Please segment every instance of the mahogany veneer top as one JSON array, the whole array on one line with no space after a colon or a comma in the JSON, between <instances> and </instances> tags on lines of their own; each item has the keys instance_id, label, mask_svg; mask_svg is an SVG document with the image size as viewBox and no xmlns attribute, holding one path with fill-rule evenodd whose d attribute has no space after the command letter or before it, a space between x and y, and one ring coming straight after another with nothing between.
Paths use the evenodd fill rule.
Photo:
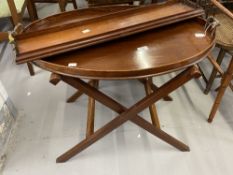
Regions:
<instances>
[{"instance_id":1,"label":"mahogany veneer top","mask_svg":"<svg viewBox=\"0 0 233 175\"><path fill-rule=\"evenodd\" d=\"M211 37L209 33L205 36L203 34L205 33L203 20L195 19L174 24L170 26L163 27L113 41L100 44L86 48L62 54L41 60L34 61L35 64L44 69L61 74L77 77L96 79L125 79L138 78L161 74L186 67L199 61L211 50L214 45L214 37ZM70 63L78 65L75 67L69 67Z\"/></svg>"}]
</instances>

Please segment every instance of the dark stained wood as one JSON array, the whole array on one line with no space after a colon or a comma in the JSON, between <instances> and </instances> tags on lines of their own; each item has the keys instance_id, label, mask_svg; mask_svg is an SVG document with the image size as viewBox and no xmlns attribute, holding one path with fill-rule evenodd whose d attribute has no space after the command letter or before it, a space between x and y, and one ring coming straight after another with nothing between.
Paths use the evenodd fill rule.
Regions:
<instances>
[{"instance_id":1,"label":"dark stained wood","mask_svg":"<svg viewBox=\"0 0 233 175\"><path fill-rule=\"evenodd\" d=\"M31 21L37 20L38 19L38 15L36 9L35 2L34 4L33 0L27 0L27 7L28 11Z\"/></svg>"},{"instance_id":2,"label":"dark stained wood","mask_svg":"<svg viewBox=\"0 0 233 175\"><path fill-rule=\"evenodd\" d=\"M184 84L194 77L199 77L200 75L198 68L194 66L192 66L178 75L174 78L166 83L164 85L157 89L157 91L152 93L141 100L128 109L123 106L114 100L83 81L77 78L68 77L64 76L61 76L63 81L72 86L82 91L91 97L97 100L110 108L116 112L121 114L88 137L56 159L58 163L64 162L68 160L72 157L85 149L118 127L124 123L129 120L148 131L152 134L182 151L189 151L189 147L156 127L137 115L140 112L149 106L162 98Z\"/></svg>"},{"instance_id":3,"label":"dark stained wood","mask_svg":"<svg viewBox=\"0 0 233 175\"><path fill-rule=\"evenodd\" d=\"M71 103L76 101L79 97L83 95L83 92L81 91L76 91L74 94L67 99L67 103ZM93 82L93 80L90 80L88 83L88 84L92 84Z\"/></svg>"},{"instance_id":4,"label":"dark stained wood","mask_svg":"<svg viewBox=\"0 0 233 175\"><path fill-rule=\"evenodd\" d=\"M36 75L35 74L33 66L31 62L27 62L27 66L30 74L32 76Z\"/></svg>"},{"instance_id":5,"label":"dark stained wood","mask_svg":"<svg viewBox=\"0 0 233 175\"><path fill-rule=\"evenodd\" d=\"M76 0L58 0L59 6L61 11L63 12L67 9L66 8L67 3L72 3L74 8L75 9L79 8L77 6ZM55 0L46 0L52 2Z\"/></svg>"},{"instance_id":6,"label":"dark stained wood","mask_svg":"<svg viewBox=\"0 0 233 175\"><path fill-rule=\"evenodd\" d=\"M79 97L83 95L83 92L79 91L76 91L74 94L67 99L67 103L72 103L76 101Z\"/></svg>"},{"instance_id":7,"label":"dark stained wood","mask_svg":"<svg viewBox=\"0 0 233 175\"><path fill-rule=\"evenodd\" d=\"M158 128L160 128L160 123L158 117L157 110L155 104L153 104L149 106L149 109L151 118L152 124ZM146 95L149 95L154 91L151 89L152 79L151 77L147 79L146 80L144 84Z\"/></svg>"},{"instance_id":8,"label":"dark stained wood","mask_svg":"<svg viewBox=\"0 0 233 175\"><path fill-rule=\"evenodd\" d=\"M91 97L88 97L88 108L87 123L86 137L87 137L91 136L94 132L94 124L95 108L95 99ZM94 88L99 88L97 87L98 85L98 80L94 80L93 82L92 80L91 86L96 87Z\"/></svg>"},{"instance_id":9,"label":"dark stained wood","mask_svg":"<svg viewBox=\"0 0 233 175\"><path fill-rule=\"evenodd\" d=\"M50 77L50 78L49 82L54 85L56 85L60 82L61 78L61 76L57 74L53 73L52 73Z\"/></svg>"},{"instance_id":10,"label":"dark stained wood","mask_svg":"<svg viewBox=\"0 0 233 175\"><path fill-rule=\"evenodd\" d=\"M25 62L43 58L44 57L66 52L76 49L85 47L130 35L166 25L191 18L203 15L203 10L198 8L198 9L184 3L177 1L168 1L167 3L159 5L156 4L138 7L121 11L103 16L90 19L74 23L67 25L61 26L62 30L59 28L55 28L33 33L25 33L15 36L15 38L17 49L17 57L16 62L19 63L26 63ZM57 37L62 36L64 37Z\"/></svg>"},{"instance_id":11,"label":"dark stained wood","mask_svg":"<svg viewBox=\"0 0 233 175\"><path fill-rule=\"evenodd\" d=\"M171 97L168 95L164 97L163 100L166 101L172 101L173 100L172 97ZM155 91L159 88L153 83L151 83L151 88L154 92Z\"/></svg>"},{"instance_id":12,"label":"dark stained wood","mask_svg":"<svg viewBox=\"0 0 233 175\"><path fill-rule=\"evenodd\" d=\"M58 73L75 77L81 77L91 79L122 79L137 78L137 79L169 72L185 67L194 63L205 57L214 45L214 37L211 36L209 31L205 37L197 37L205 33L204 24L202 20L189 20L187 21L175 24L171 27L164 27L152 30L111 42L105 43L71 52L42 60L35 61L35 64L44 69ZM67 67L71 63L75 63L78 65L74 67ZM183 47L177 47L178 42Z\"/></svg>"},{"instance_id":13,"label":"dark stained wood","mask_svg":"<svg viewBox=\"0 0 233 175\"><path fill-rule=\"evenodd\" d=\"M154 91L156 91L158 89L158 85L157 87L153 82L152 77L147 78L150 79L151 79L150 84L150 89ZM172 101L172 98L171 97L167 95L168 96L166 96L162 99L165 101ZM142 79L138 79L140 83L141 82L144 86L146 83L146 78Z\"/></svg>"}]
</instances>

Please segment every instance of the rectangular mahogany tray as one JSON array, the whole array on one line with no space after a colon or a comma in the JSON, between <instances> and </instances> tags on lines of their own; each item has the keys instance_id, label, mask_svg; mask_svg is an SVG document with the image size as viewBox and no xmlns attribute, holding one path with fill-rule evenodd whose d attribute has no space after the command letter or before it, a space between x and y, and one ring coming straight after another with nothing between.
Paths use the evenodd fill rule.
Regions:
<instances>
[{"instance_id":1,"label":"rectangular mahogany tray","mask_svg":"<svg viewBox=\"0 0 233 175\"><path fill-rule=\"evenodd\" d=\"M192 4L188 1L181 1L173 0L162 4L155 4L120 10L120 11L110 13L80 21L73 22L59 25L61 27L50 27L34 32L29 30L15 36L17 56L16 63L23 63L39 59L77 49L108 41L122 37L134 34L158 27L203 15L204 10ZM65 19L69 21L69 18Z\"/></svg>"}]
</instances>

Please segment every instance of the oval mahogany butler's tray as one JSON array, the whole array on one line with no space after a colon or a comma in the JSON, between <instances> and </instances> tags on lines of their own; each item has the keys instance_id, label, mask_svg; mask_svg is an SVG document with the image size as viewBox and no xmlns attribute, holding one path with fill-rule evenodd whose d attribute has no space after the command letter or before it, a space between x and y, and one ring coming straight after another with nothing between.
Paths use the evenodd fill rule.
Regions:
<instances>
[{"instance_id":1,"label":"oval mahogany butler's tray","mask_svg":"<svg viewBox=\"0 0 233 175\"><path fill-rule=\"evenodd\" d=\"M33 61L36 65L46 70L60 74L91 79L119 79L140 78L165 73L183 68L201 61L208 53L214 45L214 37L210 31L205 31L205 21L197 18L195 19L188 20L167 26L151 30L109 42L104 43L51 57L48 57L42 60Z\"/></svg>"},{"instance_id":2,"label":"oval mahogany butler's tray","mask_svg":"<svg viewBox=\"0 0 233 175\"><path fill-rule=\"evenodd\" d=\"M161 4L154 4L135 7L123 7L113 10L114 8L107 13L100 13L96 9L96 15L94 10L86 9L75 12L67 12L52 18L46 18L38 22L42 25L38 27L44 26L39 30L34 31L29 28L36 27L36 24L30 25L27 28L24 32L15 36L17 56L16 63L23 63L70 51L86 47L127 36L174 23L197 17L204 14L203 10L188 0L171 0ZM74 20L76 19L70 16L74 15L77 19L83 17L90 12L90 16L84 20ZM45 22L48 20L53 24L49 27L49 22ZM52 25L57 22L61 26Z\"/></svg>"}]
</instances>

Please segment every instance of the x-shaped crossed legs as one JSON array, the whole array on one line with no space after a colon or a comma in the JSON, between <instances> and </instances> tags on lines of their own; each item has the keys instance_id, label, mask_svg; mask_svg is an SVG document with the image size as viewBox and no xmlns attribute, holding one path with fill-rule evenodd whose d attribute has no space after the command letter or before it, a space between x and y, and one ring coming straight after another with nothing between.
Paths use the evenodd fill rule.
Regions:
<instances>
[{"instance_id":1,"label":"x-shaped crossed legs","mask_svg":"<svg viewBox=\"0 0 233 175\"><path fill-rule=\"evenodd\" d=\"M95 106L95 99L94 99L91 97L89 97L88 100L88 108L87 123L86 136L93 134L94 130L94 124ZM154 91L157 91L158 87L153 83L152 77L147 78L139 79L138 78L139 83L140 81L142 85L143 84L145 89L146 95L148 95ZM153 125L160 128L160 123L158 118L157 111L155 104L153 104L149 106L149 109L152 122ZM84 92L77 90L74 94L67 99L67 103L71 103L76 101L80 96L84 94ZM87 83L97 88L99 87L99 80L91 80ZM172 98L168 95L162 98L166 101L172 101ZM56 80L56 77L55 78Z\"/></svg>"},{"instance_id":2,"label":"x-shaped crossed legs","mask_svg":"<svg viewBox=\"0 0 233 175\"><path fill-rule=\"evenodd\" d=\"M127 108L108 96L103 93L96 88L92 86L78 78L69 77L61 75L53 74L52 76L51 83L56 84L60 80L61 80L84 93L108 107L119 114L118 116L108 123L99 129L69 150L62 155L58 157L56 161L59 163L64 162L68 160L88 147L121 125L127 121L130 121L134 123L164 141L178 149L182 151L189 151L189 147L168 134L139 116L138 114L146 108L147 108L154 103L159 100L166 96L193 78L197 78L200 76L200 72L196 66L191 66L169 81L152 93L148 95L129 108Z\"/></svg>"}]
</instances>

